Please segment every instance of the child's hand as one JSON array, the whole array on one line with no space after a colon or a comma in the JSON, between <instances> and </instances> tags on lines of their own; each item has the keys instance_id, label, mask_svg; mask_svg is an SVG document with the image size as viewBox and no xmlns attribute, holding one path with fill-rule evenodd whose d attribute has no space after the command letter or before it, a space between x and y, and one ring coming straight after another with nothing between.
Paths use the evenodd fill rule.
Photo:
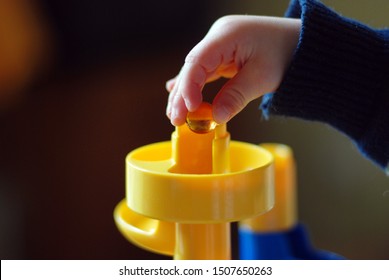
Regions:
<instances>
[{"instance_id":1,"label":"child's hand","mask_svg":"<svg viewBox=\"0 0 389 280\"><path fill-rule=\"evenodd\" d=\"M239 112L251 101L269 92L275 91L278 87L288 66L298 41L302 21L295 19L253 16L226 16L216 21L211 28L206 36L190 51L178 76L166 83L166 88L170 93L167 108L167 114L173 125L180 125L184 123L188 111L195 111L202 101L202 90L206 82L213 81L221 77L231 78L223 87L213 101L213 110L214 118L217 123L225 123Z\"/></svg>"}]
</instances>

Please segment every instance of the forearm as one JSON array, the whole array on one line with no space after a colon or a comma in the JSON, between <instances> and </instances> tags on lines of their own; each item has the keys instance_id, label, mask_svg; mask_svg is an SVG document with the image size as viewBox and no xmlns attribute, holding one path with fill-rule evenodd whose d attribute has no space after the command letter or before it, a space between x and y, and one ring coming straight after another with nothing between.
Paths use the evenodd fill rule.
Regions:
<instances>
[{"instance_id":1,"label":"forearm","mask_svg":"<svg viewBox=\"0 0 389 280\"><path fill-rule=\"evenodd\" d=\"M275 114L300 118L328 123L353 139L363 154L383 168L387 167L389 159L389 85L387 77L389 72L389 35L387 31L380 31L374 30L357 22L344 18L317 2L309 0L292 1L286 15L302 19L302 28L299 43L289 68L280 86L275 93L265 96L261 105L265 115Z\"/></svg>"}]
</instances>

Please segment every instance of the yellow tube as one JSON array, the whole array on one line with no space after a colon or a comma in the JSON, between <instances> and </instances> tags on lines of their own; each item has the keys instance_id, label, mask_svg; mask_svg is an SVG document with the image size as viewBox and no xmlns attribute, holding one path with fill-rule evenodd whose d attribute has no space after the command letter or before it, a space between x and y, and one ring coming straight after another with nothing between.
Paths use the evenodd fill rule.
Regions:
<instances>
[{"instance_id":1,"label":"yellow tube","mask_svg":"<svg viewBox=\"0 0 389 280\"><path fill-rule=\"evenodd\" d=\"M261 144L261 146L273 154L275 170L275 205L271 210L259 216L241 221L240 226L248 228L255 232L277 232L290 229L297 224L297 208L295 164L292 149L286 145L278 144L269 143L265 144Z\"/></svg>"},{"instance_id":2,"label":"yellow tube","mask_svg":"<svg viewBox=\"0 0 389 280\"><path fill-rule=\"evenodd\" d=\"M230 223L206 224L186 224L176 223L176 244L174 258L178 260L190 259L193 260L224 260L231 259L231 248L230 227Z\"/></svg>"},{"instance_id":3,"label":"yellow tube","mask_svg":"<svg viewBox=\"0 0 389 280\"><path fill-rule=\"evenodd\" d=\"M227 172L229 169L228 153L229 149L229 135L226 130L226 124L206 133L199 134L195 133L186 126L178 127L173 137L173 150L175 165L173 169L176 172L190 174L214 174ZM225 260L231 258L230 223L185 224L183 223L176 223L176 244L174 256L175 259L220 259Z\"/></svg>"}]
</instances>

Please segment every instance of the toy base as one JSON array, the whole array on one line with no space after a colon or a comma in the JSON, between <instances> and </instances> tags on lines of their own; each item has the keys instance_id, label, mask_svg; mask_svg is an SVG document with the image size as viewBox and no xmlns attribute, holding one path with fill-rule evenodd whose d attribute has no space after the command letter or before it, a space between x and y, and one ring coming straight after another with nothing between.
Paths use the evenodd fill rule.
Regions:
<instances>
[{"instance_id":1,"label":"toy base","mask_svg":"<svg viewBox=\"0 0 389 280\"><path fill-rule=\"evenodd\" d=\"M255 232L242 228L239 229L239 249L240 259L245 260L288 260L293 259L316 260L340 260L345 258L337 254L322 250L315 249L311 244L307 230L302 224L298 224L290 230L282 232L260 233Z\"/></svg>"}]
</instances>

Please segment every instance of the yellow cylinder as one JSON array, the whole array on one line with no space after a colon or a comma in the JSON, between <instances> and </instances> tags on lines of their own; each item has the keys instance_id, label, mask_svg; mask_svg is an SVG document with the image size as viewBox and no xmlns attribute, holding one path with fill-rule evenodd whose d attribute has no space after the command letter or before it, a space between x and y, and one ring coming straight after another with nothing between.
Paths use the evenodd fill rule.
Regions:
<instances>
[{"instance_id":1,"label":"yellow cylinder","mask_svg":"<svg viewBox=\"0 0 389 280\"><path fill-rule=\"evenodd\" d=\"M227 161L229 150L229 135L226 131L224 124L215 130L199 134L192 131L186 126L178 127L173 135L173 157L176 165L171 170L178 173L195 174L215 174L226 173L229 168L229 161ZM231 259L230 223L186 224L188 223L176 223L176 239L174 259L189 259L193 260L210 259L218 259L222 260ZM200 208L201 204L196 207Z\"/></svg>"},{"instance_id":2,"label":"yellow cylinder","mask_svg":"<svg viewBox=\"0 0 389 280\"><path fill-rule=\"evenodd\" d=\"M278 144L268 143L266 144L261 144L261 146L273 154L274 159L275 177L275 203L273 208L269 211L259 216L241 221L240 226L248 228L253 231L258 232L277 232L290 229L297 224L297 208L296 185L296 177L295 164L292 149L286 145Z\"/></svg>"},{"instance_id":3,"label":"yellow cylinder","mask_svg":"<svg viewBox=\"0 0 389 280\"><path fill-rule=\"evenodd\" d=\"M206 224L186 224L176 223L176 244L175 248L174 259L181 260L189 259L194 260L224 260L231 259L231 248L230 227L230 223Z\"/></svg>"}]
</instances>

